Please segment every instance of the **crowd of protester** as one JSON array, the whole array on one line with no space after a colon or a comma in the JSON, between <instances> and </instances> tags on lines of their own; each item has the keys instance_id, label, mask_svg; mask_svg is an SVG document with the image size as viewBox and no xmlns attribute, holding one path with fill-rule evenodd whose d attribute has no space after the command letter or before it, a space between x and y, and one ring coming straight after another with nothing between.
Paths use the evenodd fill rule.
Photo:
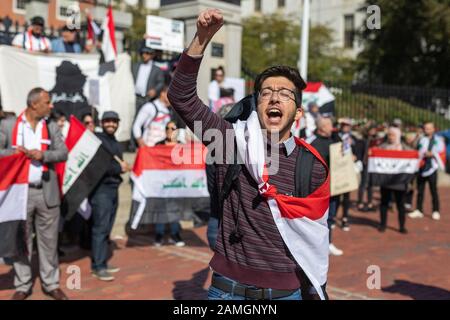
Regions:
<instances>
[{"instance_id":1,"label":"crowd of protester","mask_svg":"<svg viewBox=\"0 0 450 320\"><path fill-rule=\"evenodd\" d=\"M305 116L307 125L300 136L319 151L326 163L330 163L329 146L334 143L343 142L343 153L351 153L360 175L360 184L355 194L347 193L330 197L328 225L330 231L329 244L330 254L338 256L344 253L332 243L332 231L338 224L346 233L351 230L350 210L354 201L356 209L362 212L380 211L379 232L386 230L389 209L395 206L398 212L399 232L406 234L406 216L409 211L409 218L423 218L424 186L429 185L432 197L432 219L440 220L440 208L437 181L438 171L431 148L435 139L446 139L448 145L450 141L450 130L437 133L433 122L427 122L415 128L404 128L399 118L388 124L378 124L372 121L357 124L354 119L344 118L337 119L321 115L319 106L311 104ZM89 222L81 220L74 228L72 222L59 220L59 202L43 201L47 197L46 184L53 183L53 188L57 188L56 180L40 176L42 152L30 153L35 145L32 133L22 147L35 160L36 180L30 183L31 197L35 197L35 208L31 209L29 219L36 217L35 231L38 241L40 270L45 292L56 299L67 299L65 295L59 288L58 257L58 238L73 227L82 247L91 250L92 274L100 280L111 281L119 268L108 264L108 252L111 234L119 204L118 188L122 182L121 174L130 171L130 165L123 160L123 149L114 136L120 123L119 115L112 111L106 111L99 118L97 114L85 113L80 120L89 131L94 132L106 149L114 156L105 175L89 198L92 214ZM135 151L139 147L185 143L195 139L191 132L173 109L167 96L171 74L166 73L155 64L156 51L142 44L140 51L140 62L134 65L132 71L135 83L136 105L134 124L128 151ZM391 150L418 150L423 153L426 168L418 172L415 181L409 184L376 187L372 184L368 170L368 153L374 147ZM45 164L66 160L68 151L62 142L67 134L69 120L62 113L52 112L47 90L38 88L32 90L27 97L27 119L22 121L32 127L50 117L48 126L51 138L56 140L58 154ZM90 50L79 43L77 30L65 27L61 31L61 37L51 40L43 35L45 24L41 16L31 19L31 27L24 32L17 34L11 44L28 51L82 53ZM186 202L171 199L155 201L152 210L155 235L154 245L159 246L164 244L165 225L169 225L170 231L169 243L179 246L186 245L180 234L180 212L186 209ZM209 89L209 108L223 117L233 105L232 95L223 88L225 72L223 68L218 68ZM31 255L14 263L16 293L14 299L24 299L31 294ZM217 194L214 190L215 165L207 165L208 186L211 196L211 217L208 227L208 240L213 249L220 219L215 214L217 210ZM11 134L17 115L0 111L0 149L5 150L11 148ZM52 228L43 229L39 219L46 223L51 220ZM28 241L29 253L33 252L31 233ZM60 246L59 255L65 255ZM27 227L32 230L31 219ZM336 219L340 208L341 218ZM377 204L376 195L380 196ZM356 195L356 201L351 200Z\"/></svg>"}]
</instances>

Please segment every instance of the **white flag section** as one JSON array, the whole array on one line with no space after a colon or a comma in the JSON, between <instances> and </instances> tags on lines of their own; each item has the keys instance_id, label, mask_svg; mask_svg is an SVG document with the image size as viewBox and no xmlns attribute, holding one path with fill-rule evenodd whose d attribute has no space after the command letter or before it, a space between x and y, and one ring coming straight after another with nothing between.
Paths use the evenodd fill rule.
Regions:
<instances>
[{"instance_id":1,"label":"white flag section","mask_svg":"<svg viewBox=\"0 0 450 320\"><path fill-rule=\"evenodd\" d=\"M0 93L2 100L2 106L5 111L12 111L18 114L24 109L28 92L35 87L41 87L49 91L56 110L61 111L66 114L73 114L79 117L86 112L91 112L91 106L95 107L100 115L105 111L110 110L116 111L122 119L116 136L119 141L125 141L130 139L135 107L135 100L133 80L131 72L131 57L127 54L119 54L114 62L114 70L100 73L99 54L44 54L30 53L18 48L7 46L0 46Z\"/></svg>"},{"instance_id":2,"label":"white flag section","mask_svg":"<svg viewBox=\"0 0 450 320\"><path fill-rule=\"evenodd\" d=\"M327 281L328 263L328 237L329 233L327 223L330 192L329 185L329 175L324 183L316 190L305 198L293 197L278 193L275 186L269 184L269 178L265 161L265 143L256 111L252 111L247 121L239 121L233 125L235 131L238 154L245 162L245 166L259 187L259 192L266 200L278 229L287 247L314 287L321 299L326 299L322 287ZM316 150L301 140L296 138L296 145L307 149L326 166ZM293 171L292 176L292 183L295 175Z\"/></svg>"},{"instance_id":3,"label":"white flag section","mask_svg":"<svg viewBox=\"0 0 450 320\"><path fill-rule=\"evenodd\" d=\"M414 177L419 168L419 154L417 150L388 150L376 148L369 149L368 166L368 170L372 184L376 186L384 186L409 183Z\"/></svg>"},{"instance_id":4,"label":"white flag section","mask_svg":"<svg viewBox=\"0 0 450 320\"><path fill-rule=\"evenodd\" d=\"M152 147L143 147L139 148L131 176L134 183L132 199L140 203L137 211L131 225L133 229L136 229L144 212L147 198L189 198L210 197L208 193L204 159L206 150L202 144L197 143L182 145L179 144L170 146L164 145L159 145Z\"/></svg>"}]
</instances>

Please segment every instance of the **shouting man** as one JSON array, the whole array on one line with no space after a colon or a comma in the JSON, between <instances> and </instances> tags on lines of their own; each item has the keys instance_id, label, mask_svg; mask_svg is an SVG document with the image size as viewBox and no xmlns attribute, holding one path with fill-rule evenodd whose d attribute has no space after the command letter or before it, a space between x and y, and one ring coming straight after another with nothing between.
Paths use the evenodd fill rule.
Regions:
<instances>
[{"instance_id":1,"label":"shouting man","mask_svg":"<svg viewBox=\"0 0 450 320\"><path fill-rule=\"evenodd\" d=\"M328 268L328 236L327 221L329 198L328 169L325 162L313 147L291 135L292 123L303 115L301 104L301 92L306 86L297 69L285 66L274 66L263 71L255 80L255 92L250 98L252 109L243 110L242 114L248 113L248 117L236 119L235 124L223 119L209 110L196 94L196 80L204 52L209 42L223 24L223 16L218 9L209 9L200 14L197 21L197 32L189 47L182 55L167 95L174 109L207 146L223 145L225 150L235 150L239 163L229 161L230 151L226 154L219 147L215 149L216 181L219 192L221 215L219 231L215 247L215 253L210 263L213 272L212 283L208 293L208 299L269 299L300 300L307 297L326 299L325 287ZM214 143L210 142L211 135L218 133L223 137L223 143L218 143L219 137L215 136ZM271 157L269 166L268 152L277 157ZM198 132L198 121L201 125L201 132ZM229 143L236 147L230 149Z\"/></svg>"}]
</instances>

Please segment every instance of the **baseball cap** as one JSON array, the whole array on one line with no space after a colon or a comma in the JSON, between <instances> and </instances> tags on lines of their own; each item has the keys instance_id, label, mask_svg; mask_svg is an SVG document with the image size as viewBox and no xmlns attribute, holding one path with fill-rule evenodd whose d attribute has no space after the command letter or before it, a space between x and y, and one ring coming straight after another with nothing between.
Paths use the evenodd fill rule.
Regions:
<instances>
[{"instance_id":1,"label":"baseball cap","mask_svg":"<svg viewBox=\"0 0 450 320\"><path fill-rule=\"evenodd\" d=\"M110 119L120 121L120 119L118 113L114 111L105 111L102 116L102 121L108 119Z\"/></svg>"}]
</instances>

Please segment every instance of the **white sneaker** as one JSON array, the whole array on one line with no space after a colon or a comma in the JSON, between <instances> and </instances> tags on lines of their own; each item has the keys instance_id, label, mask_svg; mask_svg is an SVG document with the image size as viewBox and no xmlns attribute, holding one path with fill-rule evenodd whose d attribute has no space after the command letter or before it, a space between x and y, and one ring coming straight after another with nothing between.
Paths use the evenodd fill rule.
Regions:
<instances>
[{"instance_id":1,"label":"white sneaker","mask_svg":"<svg viewBox=\"0 0 450 320\"><path fill-rule=\"evenodd\" d=\"M438 211L434 211L432 214L432 219L435 220L440 220L440 213Z\"/></svg>"},{"instance_id":2,"label":"white sneaker","mask_svg":"<svg viewBox=\"0 0 450 320\"><path fill-rule=\"evenodd\" d=\"M417 210L415 210L407 215L409 216L409 217L414 219L415 218L423 218L424 216L422 212L416 209Z\"/></svg>"},{"instance_id":3,"label":"white sneaker","mask_svg":"<svg viewBox=\"0 0 450 320\"><path fill-rule=\"evenodd\" d=\"M339 256L343 255L343 251L337 248L334 244L330 243L329 246L329 252L330 254L335 256Z\"/></svg>"}]
</instances>

